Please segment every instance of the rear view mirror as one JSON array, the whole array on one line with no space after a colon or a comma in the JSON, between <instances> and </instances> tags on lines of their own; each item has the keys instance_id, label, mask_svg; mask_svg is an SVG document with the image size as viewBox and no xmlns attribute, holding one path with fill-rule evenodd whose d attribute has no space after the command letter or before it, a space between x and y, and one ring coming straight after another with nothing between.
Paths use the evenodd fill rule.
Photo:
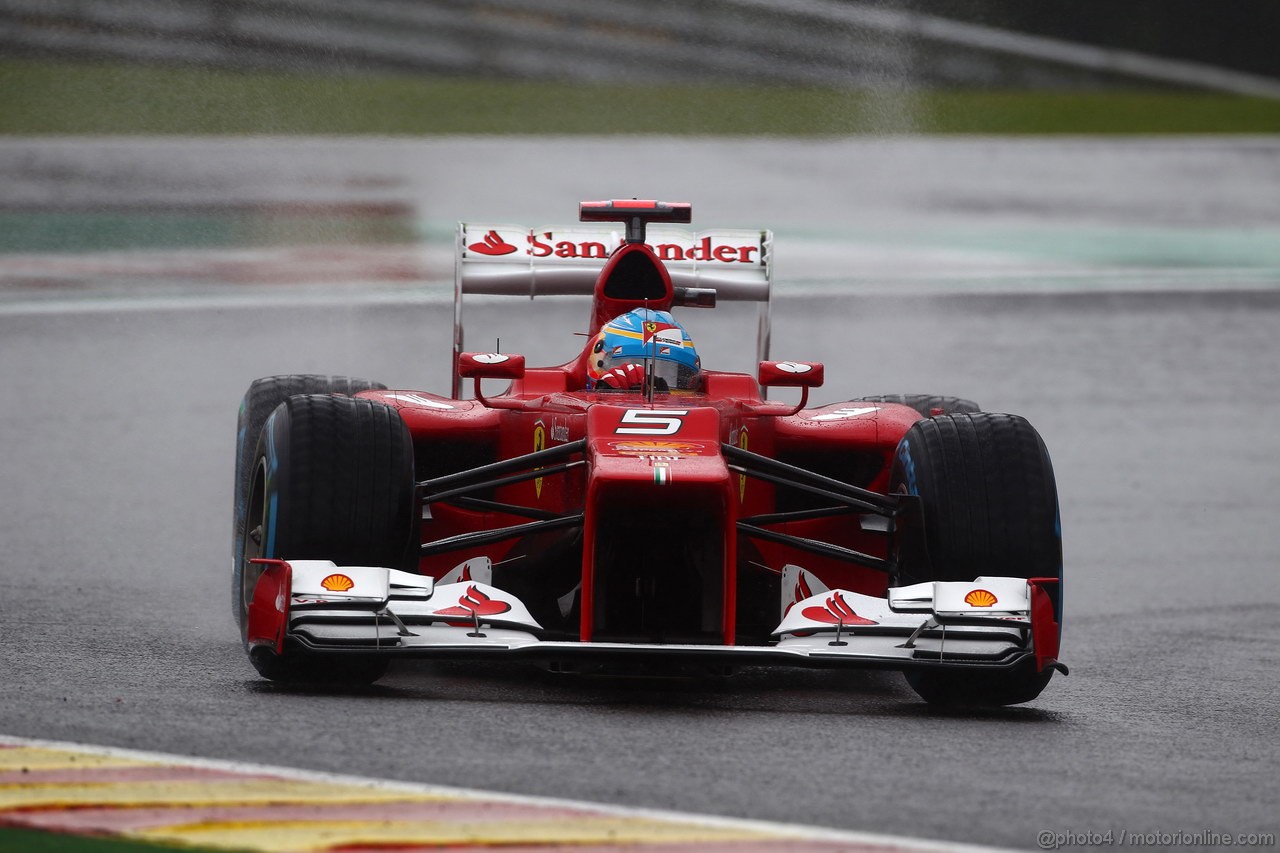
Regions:
<instances>
[{"instance_id":1,"label":"rear view mirror","mask_svg":"<svg viewBox=\"0 0 1280 853\"><path fill-rule=\"evenodd\" d=\"M458 375L464 378L491 379L506 379L515 380L523 378L525 373L525 356L514 354L465 352L458 355Z\"/></svg>"},{"instance_id":2,"label":"rear view mirror","mask_svg":"<svg viewBox=\"0 0 1280 853\"><path fill-rule=\"evenodd\" d=\"M785 361L781 362L763 361L759 363L758 382L763 387L796 387L805 388L820 387L824 380L824 364L816 362L805 362Z\"/></svg>"}]
</instances>

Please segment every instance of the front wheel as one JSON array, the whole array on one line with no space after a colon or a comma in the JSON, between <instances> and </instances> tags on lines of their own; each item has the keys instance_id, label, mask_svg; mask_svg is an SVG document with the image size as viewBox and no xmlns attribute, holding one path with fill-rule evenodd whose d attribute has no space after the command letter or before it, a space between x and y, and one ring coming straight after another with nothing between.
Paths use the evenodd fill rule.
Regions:
<instances>
[{"instance_id":1,"label":"front wheel","mask_svg":"<svg viewBox=\"0 0 1280 853\"><path fill-rule=\"evenodd\" d=\"M899 584L929 581L969 581L981 575L1025 578L1056 577L1060 582L1049 590L1054 599L1055 619L1061 624L1062 553L1057 491L1051 461L1043 440L1028 421L1012 414L966 413L929 417L914 424L899 442L891 475L890 490L919 496L923 513L928 560L902 566ZM1048 682L1052 671L1036 672L1033 667L1012 672L928 671L908 673L907 681L929 703L1007 705L1033 700Z\"/></svg>"},{"instance_id":2,"label":"front wheel","mask_svg":"<svg viewBox=\"0 0 1280 853\"><path fill-rule=\"evenodd\" d=\"M242 399L238 415L233 508L233 537L232 541L233 573L232 613L239 623L241 612L238 589L242 582L243 567L240 561L240 544L243 537L254 454L263 426L273 411L291 396L305 394L329 394L349 396L372 389L386 390L386 385L358 378L309 374L290 374L265 377L253 381Z\"/></svg>"},{"instance_id":3,"label":"front wheel","mask_svg":"<svg viewBox=\"0 0 1280 853\"><path fill-rule=\"evenodd\" d=\"M292 395L269 415L256 448L240 550L241 573L236 594L242 628L247 625L247 608L261 571L250 561L257 557L285 559L328 559L340 565L402 567L411 554L415 520L412 442L408 430L393 408L368 400L326 395ZM322 655L286 648L281 656L260 646L250 650L250 659L263 677L286 682L366 683L377 679L385 669L385 660Z\"/></svg>"}]
</instances>

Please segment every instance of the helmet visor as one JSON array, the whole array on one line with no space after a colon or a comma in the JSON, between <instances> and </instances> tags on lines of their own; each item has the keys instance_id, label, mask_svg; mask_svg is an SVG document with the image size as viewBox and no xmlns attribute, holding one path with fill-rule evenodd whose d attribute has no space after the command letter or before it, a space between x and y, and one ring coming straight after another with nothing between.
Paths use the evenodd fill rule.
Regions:
<instances>
[{"instance_id":1,"label":"helmet visor","mask_svg":"<svg viewBox=\"0 0 1280 853\"><path fill-rule=\"evenodd\" d=\"M647 366L649 372L655 379L655 390L692 390L697 373L693 368L673 360L656 357L648 359L632 356L605 357L603 371L607 372L613 368L629 364L638 364Z\"/></svg>"}]
</instances>

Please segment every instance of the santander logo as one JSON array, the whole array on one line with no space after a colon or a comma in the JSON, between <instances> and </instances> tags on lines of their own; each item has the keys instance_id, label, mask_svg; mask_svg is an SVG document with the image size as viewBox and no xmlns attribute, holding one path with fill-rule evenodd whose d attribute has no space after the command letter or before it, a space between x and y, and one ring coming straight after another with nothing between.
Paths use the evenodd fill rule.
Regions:
<instances>
[{"instance_id":1,"label":"santander logo","mask_svg":"<svg viewBox=\"0 0 1280 853\"><path fill-rule=\"evenodd\" d=\"M459 617L490 616L506 612L512 609L509 604L500 600L496 600L472 585L459 599L458 605L436 611L433 615L451 617Z\"/></svg>"},{"instance_id":2,"label":"santander logo","mask_svg":"<svg viewBox=\"0 0 1280 853\"><path fill-rule=\"evenodd\" d=\"M793 599L787 606L783 614L789 613L792 608L797 604L813 595L809 585L803 573L798 576L793 593Z\"/></svg>"},{"instance_id":3,"label":"santander logo","mask_svg":"<svg viewBox=\"0 0 1280 853\"><path fill-rule=\"evenodd\" d=\"M829 624L839 624L847 626L860 625L877 625L876 621L859 616L844 600L838 591L827 599L823 607L811 606L805 608L802 612L802 616L813 621Z\"/></svg>"},{"instance_id":4,"label":"santander logo","mask_svg":"<svg viewBox=\"0 0 1280 853\"><path fill-rule=\"evenodd\" d=\"M505 242L496 230L489 230L481 242L472 243L468 246L468 250L481 254L491 256L498 256L510 254L516 252L519 247Z\"/></svg>"},{"instance_id":5,"label":"santander logo","mask_svg":"<svg viewBox=\"0 0 1280 853\"><path fill-rule=\"evenodd\" d=\"M575 259L605 261L619 244L616 238L611 240L606 233L597 238L589 232L578 230L561 231L551 230L522 232L498 228L488 228L481 239L466 246L469 253L490 257L515 256L537 259ZM661 262L689 262L752 266L762 264L762 248L758 242L743 239L740 235L704 233L700 236L689 234L686 239L672 238L668 241L658 238L647 244Z\"/></svg>"},{"instance_id":6,"label":"santander logo","mask_svg":"<svg viewBox=\"0 0 1280 853\"><path fill-rule=\"evenodd\" d=\"M716 244L710 236L705 236L691 246L685 246L675 243L648 244L661 261L691 261L751 264L756 262L760 249L757 245ZM608 258L609 250L602 241L584 241L556 240L552 231L529 235L529 254L537 259L546 257L604 259Z\"/></svg>"}]
</instances>

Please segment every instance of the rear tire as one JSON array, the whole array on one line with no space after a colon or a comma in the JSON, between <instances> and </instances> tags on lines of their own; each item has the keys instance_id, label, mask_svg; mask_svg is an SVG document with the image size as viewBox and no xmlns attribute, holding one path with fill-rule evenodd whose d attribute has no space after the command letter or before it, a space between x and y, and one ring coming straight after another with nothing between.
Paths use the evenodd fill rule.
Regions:
<instances>
[{"instance_id":1,"label":"rear tire","mask_svg":"<svg viewBox=\"0 0 1280 853\"><path fill-rule=\"evenodd\" d=\"M909 406L926 417L937 415L975 413L980 411L979 405L974 401L956 397L912 394L898 394L894 395L880 395L860 398L865 402L885 402Z\"/></svg>"},{"instance_id":2,"label":"rear tire","mask_svg":"<svg viewBox=\"0 0 1280 853\"><path fill-rule=\"evenodd\" d=\"M899 444L891 474L890 490L921 497L929 565L904 566L900 584L927 581L969 581L979 576L1059 577L1057 588L1049 590L1054 599L1056 620L1061 624L1062 553L1056 484L1048 451L1036 430L1023 418L1008 414L976 413L932 416L913 424ZM1052 671L1037 672L1032 668L992 673L938 670L907 673L907 681L926 702L949 705L1008 705L1033 700L1049 681Z\"/></svg>"},{"instance_id":3,"label":"rear tire","mask_svg":"<svg viewBox=\"0 0 1280 853\"><path fill-rule=\"evenodd\" d=\"M239 625L241 614L238 590L242 583L243 566L240 561L240 545L243 537L246 510L254 452L264 424L273 411L290 396L302 394L336 394L348 396L367 390L385 390L387 386L367 380L340 376L295 374L272 376L258 379L253 382L242 399L238 417L234 489L232 554L233 558L232 612Z\"/></svg>"},{"instance_id":4,"label":"rear tire","mask_svg":"<svg viewBox=\"0 0 1280 853\"><path fill-rule=\"evenodd\" d=\"M267 418L254 455L247 501L247 519L238 557L243 570L235 591L243 638L248 604L260 573L250 562L255 557L287 559L329 559L340 565L399 567L410 552L415 523L413 449L409 431L393 408L368 400L328 395L292 395ZM374 682L386 669L386 660L319 654L286 648L281 656L261 647L251 650L250 658L262 676L275 681L354 684Z\"/></svg>"}]
</instances>

